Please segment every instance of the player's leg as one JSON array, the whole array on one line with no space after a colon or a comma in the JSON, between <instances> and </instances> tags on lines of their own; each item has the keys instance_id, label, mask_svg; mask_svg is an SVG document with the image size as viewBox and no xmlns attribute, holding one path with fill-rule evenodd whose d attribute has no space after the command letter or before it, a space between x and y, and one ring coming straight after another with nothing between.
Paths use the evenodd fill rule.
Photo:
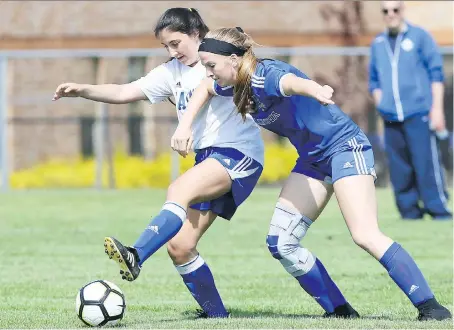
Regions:
<instances>
[{"instance_id":1,"label":"player's leg","mask_svg":"<svg viewBox=\"0 0 454 330\"><path fill-rule=\"evenodd\" d=\"M394 192L395 201L400 214L403 219L422 219L423 213L419 206L419 194L416 183L416 177L410 155L410 150L404 132L403 123L385 123L384 133L385 137L385 147L390 174L390 178Z\"/></svg>"},{"instance_id":2,"label":"player's leg","mask_svg":"<svg viewBox=\"0 0 454 330\"><path fill-rule=\"evenodd\" d=\"M180 229L187 216L186 211L190 204L199 201L213 199L223 195L231 189L232 182L228 173L222 164L216 160L211 158L207 158L199 163L176 179L168 188L166 201L163 206L159 214L155 216L132 247L126 247L113 237L105 237L105 243L106 253L112 258L119 263L124 279L131 281L137 278L140 272L141 265L155 252L175 235Z\"/></svg>"},{"instance_id":3,"label":"player's leg","mask_svg":"<svg viewBox=\"0 0 454 330\"><path fill-rule=\"evenodd\" d=\"M422 116L418 115L407 120L404 126L412 161L416 175L416 181L424 206L426 212L436 219L452 219L452 215L447 204L447 193L445 187L444 177L439 152L438 142L435 133L431 131L429 127L428 116Z\"/></svg>"},{"instance_id":4,"label":"player's leg","mask_svg":"<svg viewBox=\"0 0 454 330\"><path fill-rule=\"evenodd\" d=\"M213 276L209 267L197 250L197 243L216 218L218 215L210 210L204 211L189 208L187 214L187 219L178 233L168 242L167 247L168 252L178 272L181 276L186 286L203 311L199 316L212 317L229 317L215 284Z\"/></svg>"},{"instance_id":5,"label":"player's leg","mask_svg":"<svg viewBox=\"0 0 454 330\"><path fill-rule=\"evenodd\" d=\"M140 264L142 264L158 249L178 232L186 218L186 211L190 204L202 201L214 199L223 195L231 189L232 182L230 177L224 166L216 160L211 158L208 158L187 171L173 182L168 188L166 201L160 214L153 219L150 224L151 230L146 229L134 245L139 254ZM160 233L156 233L153 229L153 225L160 229Z\"/></svg>"},{"instance_id":6,"label":"player's leg","mask_svg":"<svg viewBox=\"0 0 454 330\"><path fill-rule=\"evenodd\" d=\"M229 313L226 311L215 285L213 277L210 270L196 249L198 241L217 216L230 220L238 208L250 194L258 181L263 167L256 161L236 150L228 148L216 148L215 152L208 156L215 159L225 167L232 181L231 190L218 198L208 201L191 205L188 211L188 219L176 236L169 241L168 251L184 281L187 287L202 308L203 312L199 313L199 317L228 317Z\"/></svg>"},{"instance_id":7,"label":"player's leg","mask_svg":"<svg viewBox=\"0 0 454 330\"><path fill-rule=\"evenodd\" d=\"M361 141L355 139L351 156L349 156L350 151L346 151L334 156L332 161L334 189L341 211L354 241L358 245L378 260L385 268L392 279L420 311L419 319L443 319L451 316L449 311L437 302L422 273L411 256L406 252L404 248L382 233L378 226L377 207L374 180L374 162L372 149L368 145L366 137ZM341 166L348 157L359 166L344 172Z\"/></svg>"},{"instance_id":8,"label":"player's leg","mask_svg":"<svg viewBox=\"0 0 454 330\"><path fill-rule=\"evenodd\" d=\"M359 317L358 313L351 307L327 272L321 261L307 249L301 246L300 242L306 234L311 224L315 221L326 205L332 194L332 185L300 173L291 173L282 190L273 214L267 239L267 246L273 257L280 261L285 270L296 279L304 290L315 299L320 306L325 310L325 316L348 317Z\"/></svg>"}]
</instances>

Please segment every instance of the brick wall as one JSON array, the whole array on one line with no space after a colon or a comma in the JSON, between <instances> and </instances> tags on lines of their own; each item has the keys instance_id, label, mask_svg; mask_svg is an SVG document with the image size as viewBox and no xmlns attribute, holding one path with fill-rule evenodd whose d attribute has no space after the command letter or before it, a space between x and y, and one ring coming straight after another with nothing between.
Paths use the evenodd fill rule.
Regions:
<instances>
[{"instance_id":1,"label":"brick wall","mask_svg":"<svg viewBox=\"0 0 454 330\"><path fill-rule=\"evenodd\" d=\"M316 32L339 29L339 24L327 27L319 13L321 5L319 1L171 1L106 1L3 1L0 6L0 35L21 36L34 36L45 35L57 37L76 35L124 35L148 33L153 30L154 25L158 18L170 5L174 7L194 7L198 10L211 28L226 26L241 26L247 30L263 30ZM378 11L379 3L375 2L364 2L366 15L375 16ZM373 20L369 22L371 30L378 30L381 24L379 20ZM323 4L331 4L337 7L342 7L342 1L324 1Z\"/></svg>"},{"instance_id":2,"label":"brick wall","mask_svg":"<svg viewBox=\"0 0 454 330\"><path fill-rule=\"evenodd\" d=\"M0 6L0 37L12 37L16 38L43 37L61 38L79 36L115 36L141 34L150 34L160 14L169 7L169 2L156 1L1 1ZM58 59L54 60L22 59L12 59L9 64L9 115L16 117L49 117L92 115L96 109L96 103L77 99L67 99L52 104L50 100L57 85L66 81L86 83L95 83L94 65L92 59ZM325 21L321 14L321 8L331 5L335 10L340 10L345 3L338 1L236 1L232 2L220 1L173 1L171 5L197 8L211 28L223 26L241 26L253 35L255 31L325 33L338 32L341 26L337 19ZM12 154L11 160L13 169L25 168L53 157L69 157L78 155L80 150L79 126L76 121L63 124L36 123L32 124L12 124L9 130ZM168 149L169 139L173 126L166 123L154 122L154 116L176 115L172 105L164 104L151 106L141 101L139 112L143 112L148 119L144 127L146 152L151 155ZM291 58L291 62L305 70L309 74L336 78L335 73L346 64L339 58L313 58ZM438 16L428 22L430 29L451 28L452 2L437 1L437 5L430 3L430 13L436 12ZM128 81L126 59L108 59L106 82L124 83ZM378 2L363 2L366 31L378 31L383 27ZM126 126L117 124L110 126L114 147L126 149L127 145ZM363 96L360 101L346 102L344 110L349 113L362 112L367 98ZM411 2L408 7L410 18L421 21L420 15L425 9L417 2ZM129 107L125 105L109 105L110 115L125 117ZM166 58L149 58L147 64L147 71L162 63ZM366 93L364 84L359 92ZM416 23L428 23L424 20Z\"/></svg>"}]
</instances>

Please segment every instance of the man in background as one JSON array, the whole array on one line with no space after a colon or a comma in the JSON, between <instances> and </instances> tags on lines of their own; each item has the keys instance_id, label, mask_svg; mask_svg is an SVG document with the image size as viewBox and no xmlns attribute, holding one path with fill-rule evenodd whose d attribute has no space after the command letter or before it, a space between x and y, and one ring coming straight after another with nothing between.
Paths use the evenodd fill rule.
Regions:
<instances>
[{"instance_id":1,"label":"man in background","mask_svg":"<svg viewBox=\"0 0 454 330\"><path fill-rule=\"evenodd\" d=\"M381 9L387 29L376 37L371 46L371 54L369 72L369 90L372 94L377 108L384 121L385 144L391 180L394 190L396 203L402 218L411 220L422 219L426 212L437 220L452 219L452 215L447 206L448 196L445 187L445 181L441 164L437 139L448 138L443 107L444 81L442 57L434 40L427 31L404 20L404 1L382 1ZM419 204L423 201L423 207Z\"/></svg>"}]
</instances>

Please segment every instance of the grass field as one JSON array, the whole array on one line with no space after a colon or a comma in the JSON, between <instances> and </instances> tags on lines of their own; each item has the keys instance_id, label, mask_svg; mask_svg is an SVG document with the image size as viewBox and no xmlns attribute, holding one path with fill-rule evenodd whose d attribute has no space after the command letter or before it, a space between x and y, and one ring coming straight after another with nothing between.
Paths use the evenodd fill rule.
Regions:
<instances>
[{"instance_id":1,"label":"grass field","mask_svg":"<svg viewBox=\"0 0 454 330\"><path fill-rule=\"evenodd\" d=\"M228 320L196 320L193 313L197 306L174 268L164 248L147 261L138 280L131 283L120 280L117 266L104 255L103 237L112 234L127 243L133 243L152 216L158 213L166 192L159 190L109 191L101 192L79 190L12 192L0 196L0 243L2 255L0 266L0 328L79 328L84 326L75 314L75 297L80 287L94 279L106 279L118 284L126 295L127 311L125 317L120 324L121 328L265 328L273 329L288 328L452 328L452 322L416 322L417 312L405 296L389 278L382 266L352 242L334 198L302 243L320 258L349 301L363 317L358 320L334 320L321 318L323 311L299 286L269 254L265 241L278 190L261 188L256 190L230 223L221 219L216 222L201 242L199 250L214 274L218 288L226 306L233 314ZM453 222L434 222L428 219L416 223L399 221L390 190L378 190L380 222L382 230L405 247L416 260L440 302L452 308L453 278Z\"/></svg>"}]
</instances>

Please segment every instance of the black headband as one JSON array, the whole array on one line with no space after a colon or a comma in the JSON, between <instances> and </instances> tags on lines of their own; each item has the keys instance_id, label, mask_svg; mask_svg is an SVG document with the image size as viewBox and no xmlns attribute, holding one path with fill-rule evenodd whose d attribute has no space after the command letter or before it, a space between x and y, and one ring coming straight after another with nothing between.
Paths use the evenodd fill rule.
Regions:
<instances>
[{"instance_id":1,"label":"black headband","mask_svg":"<svg viewBox=\"0 0 454 330\"><path fill-rule=\"evenodd\" d=\"M237 47L230 43L210 38L206 38L202 40L202 41L199 47L198 51L208 52L221 55L228 56L235 54L238 56L242 56L245 54L246 50Z\"/></svg>"},{"instance_id":2,"label":"black headband","mask_svg":"<svg viewBox=\"0 0 454 330\"><path fill-rule=\"evenodd\" d=\"M243 56L246 52L246 50L239 48L232 44L227 42L214 39L210 38L206 38L202 40L202 41L199 47L198 51L208 52L221 55L228 56L235 54L238 56ZM243 29L239 27L235 27L239 32L244 33Z\"/></svg>"}]
</instances>

